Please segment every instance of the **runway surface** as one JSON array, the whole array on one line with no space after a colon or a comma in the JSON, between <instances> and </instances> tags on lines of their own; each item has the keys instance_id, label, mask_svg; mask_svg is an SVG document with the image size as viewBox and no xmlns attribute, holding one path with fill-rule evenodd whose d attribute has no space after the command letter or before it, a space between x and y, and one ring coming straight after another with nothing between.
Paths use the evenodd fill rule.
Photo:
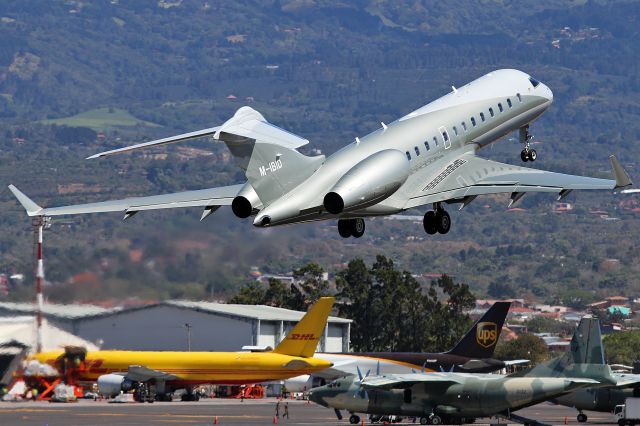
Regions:
<instances>
[{"instance_id":1,"label":"runway surface","mask_svg":"<svg viewBox=\"0 0 640 426\"><path fill-rule=\"evenodd\" d=\"M273 424L276 400L271 398L260 400L247 400L243 401L223 399L211 400L202 400L198 402L168 402L148 404L127 403L123 404L112 404L102 401L82 400L76 403L20 402L0 402L0 425L5 426L23 425L72 426L115 425L119 426L158 425L213 425L216 416L220 425L264 425ZM332 410L310 403L288 400L290 419L279 419L278 424L297 425L349 425L348 419L338 421ZM519 415L535 419L548 424L563 425L567 417L567 424L577 425L576 411L569 408L545 403L519 411ZM587 424L592 425L615 424L613 416L607 413L587 412L589 419ZM476 424L488 424L490 419L480 419ZM412 424L406 420L400 424ZM499 423L496 419L490 423ZM507 424L502 419L500 424Z\"/></svg>"}]
</instances>

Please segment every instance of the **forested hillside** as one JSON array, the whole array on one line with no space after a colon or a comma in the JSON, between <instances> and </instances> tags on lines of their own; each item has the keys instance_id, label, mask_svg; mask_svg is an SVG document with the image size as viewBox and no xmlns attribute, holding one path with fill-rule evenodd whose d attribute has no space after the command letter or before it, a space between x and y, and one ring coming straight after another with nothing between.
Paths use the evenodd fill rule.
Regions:
<instances>
[{"instance_id":1,"label":"forested hillside","mask_svg":"<svg viewBox=\"0 0 640 426\"><path fill-rule=\"evenodd\" d=\"M98 161L85 161L84 157L104 149L222 123L240 106L249 104L274 123L311 140L310 146L328 153L437 97L495 68L520 68L545 82L554 92L554 106L532 127L540 157L534 166L556 171L607 176L609 154L616 154L639 182L640 46L637 42L640 1L540 1L533 3L492 0L435 2L370 0L349 1L144 1L54 0L45 2L8 0L0 3L0 183L17 185L37 201L49 205L143 195L241 182L243 178L223 147L203 141ZM222 209L201 224L198 211L142 213L122 224L118 214L58 219L47 233L47 276L54 285L48 293L59 300L108 298L125 294L146 298L226 296L248 278L251 265L264 272L283 273L314 259L333 274L356 255L371 260L381 252L415 274L447 273L471 285L478 295L490 292L583 302L604 294L625 291L633 296L640 292L638 241L639 217L631 199L603 194L572 194L567 200L576 206L570 213L554 214L552 196L527 196L519 204L525 211L507 212L505 197L489 197L452 216L454 224L451 234L427 238L418 222L378 219L369 221L364 239L341 241L332 222L259 231ZM0 191L0 274L31 271L30 223L8 191ZM481 154L518 165L519 145L505 139ZM30 298L27 288L10 293L10 298Z\"/></svg>"}]
</instances>

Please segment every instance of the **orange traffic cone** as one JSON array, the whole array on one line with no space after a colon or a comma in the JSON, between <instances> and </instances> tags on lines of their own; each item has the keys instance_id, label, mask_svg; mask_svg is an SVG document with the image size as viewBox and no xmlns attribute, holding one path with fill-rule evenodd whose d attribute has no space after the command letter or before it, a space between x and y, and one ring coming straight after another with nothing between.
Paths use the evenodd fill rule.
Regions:
<instances>
[{"instance_id":1,"label":"orange traffic cone","mask_svg":"<svg viewBox=\"0 0 640 426\"><path fill-rule=\"evenodd\" d=\"M365 426L365 421L363 416L361 423L362 426Z\"/></svg>"},{"instance_id":2,"label":"orange traffic cone","mask_svg":"<svg viewBox=\"0 0 640 426\"><path fill-rule=\"evenodd\" d=\"M565 415L564 420L564 424L567 425L568 423L568 419Z\"/></svg>"},{"instance_id":3,"label":"orange traffic cone","mask_svg":"<svg viewBox=\"0 0 640 426\"><path fill-rule=\"evenodd\" d=\"M277 416L274 416L273 419L273 424L278 424L278 421Z\"/></svg>"}]
</instances>

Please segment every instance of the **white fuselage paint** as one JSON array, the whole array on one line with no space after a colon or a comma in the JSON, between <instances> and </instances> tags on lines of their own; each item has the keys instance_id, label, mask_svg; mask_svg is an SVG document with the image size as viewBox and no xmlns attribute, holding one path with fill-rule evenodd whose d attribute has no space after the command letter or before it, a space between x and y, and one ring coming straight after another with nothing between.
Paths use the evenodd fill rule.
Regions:
<instances>
[{"instance_id":1,"label":"white fuselage paint","mask_svg":"<svg viewBox=\"0 0 640 426\"><path fill-rule=\"evenodd\" d=\"M449 156L453 157L469 150L478 150L535 120L549 107L553 99L552 91L541 82L534 87L528 74L514 69L504 69L489 73L365 136L328 157L318 170L292 190L260 211L253 222L255 226L286 224L338 217L358 217L397 213L404 210L407 197L392 196L367 208L338 215L332 215L323 209L323 198L333 187L340 178L362 161L383 150L393 149L407 154L411 175L396 192L404 195L427 181L424 176L429 176L430 166L435 162ZM436 167L431 167L433 178L442 171Z\"/></svg>"}]
</instances>

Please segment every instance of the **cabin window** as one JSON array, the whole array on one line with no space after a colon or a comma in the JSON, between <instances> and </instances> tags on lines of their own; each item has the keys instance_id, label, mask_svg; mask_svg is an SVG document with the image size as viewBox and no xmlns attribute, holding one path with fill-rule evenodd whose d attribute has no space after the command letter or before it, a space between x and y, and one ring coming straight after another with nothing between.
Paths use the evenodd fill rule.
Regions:
<instances>
[{"instance_id":1,"label":"cabin window","mask_svg":"<svg viewBox=\"0 0 640 426\"><path fill-rule=\"evenodd\" d=\"M522 98L520 94L518 92L516 95L518 99L519 102L522 102Z\"/></svg>"},{"instance_id":2,"label":"cabin window","mask_svg":"<svg viewBox=\"0 0 640 426\"><path fill-rule=\"evenodd\" d=\"M493 117L494 117L494 111L492 107L490 107L489 110L490 116Z\"/></svg>"},{"instance_id":3,"label":"cabin window","mask_svg":"<svg viewBox=\"0 0 640 426\"><path fill-rule=\"evenodd\" d=\"M511 98L507 98L507 103L509 108L513 107L512 106L512 103L510 99Z\"/></svg>"},{"instance_id":4,"label":"cabin window","mask_svg":"<svg viewBox=\"0 0 640 426\"><path fill-rule=\"evenodd\" d=\"M473 127L477 126L476 125L476 121L474 117L471 117L470 120L472 124Z\"/></svg>"},{"instance_id":5,"label":"cabin window","mask_svg":"<svg viewBox=\"0 0 640 426\"><path fill-rule=\"evenodd\" d=\"M465 122L463 122L465 121L461 122L461 124L463 128L463 129L466 133L467 129L467 127Z\"/></svg>"},{"instance_id":6,"label":"cabin window","mask_svg":"<svg viewBox=\"0 0 640 426\"><path fill-rule=\"evenodd\" d=\"M455 135L457 136L458 135L458 131L456 126L453 126L453 130Z\"/></svg>"},{"instance_id":7,"label":"cabin window","mask_svg":"<svg viewBox=\"0 0 640 426\"><path fill-rule=\"evenodd\" d=\"M483 112L481 112L480 115L481 121L483 122L485 121L485 117Z\"/></svg>"},{"instance_id":8,"label":"cabin window","mask_svg":"<svg viewBox=\"0 0 640 426\"><path fill-rule=\"evenodd\" d=\"M419 148L416 146L414 147L416 155L417 156L421 155L420 154Z\"/></svg>"},{"instance_id":9,"label":"cabin window","mask_svg":"<svg viewBox=\"0 0 640 426\"><path fill-rule=\"evenodd\" d=\"M449 137L447 132L445 131L447 130L445 130L441 132L442 136L444 142L448 142L449 141Z\"/></svg>"},{"instance_id":10,"label":"cabin window","mask_svg":"<svg viewBox=\"0 0 640 426\"><path fill-rule=\"evenodd\" d=\"M430 149L430 147L428 141L425 141L424 144L427 151L431 150Z\"/></svg>"},{"instance_id":11,"label":"cabin window","mask_svg":"<svg viewBox=\"0 0 640 426\"><path fill-rule=\"evenodd\" d=\"M503 111L503 107L501 103L498 103L498 109L500 110L498 111L502 113Z\"/></svg>"},{"instance_id":12,"label":"cabin window","mask_svg":"<svg viewBox=\"0 0 640 426\"><path fill-rule=\"evenodd\" d=\"M409 151L406 151L406 156L408 160L411 160L411 155Z\"/></svg>"},{"instance_id":13,"label":"cabin window","mask_svg":"<svg viewBox=\"0 0 640 426\"><path fill-rule=\"evenodd\" d=\"M433 139L435 146L438 146L438 141L436 137L434 135Z\"/></svg>"}]
</instances>

